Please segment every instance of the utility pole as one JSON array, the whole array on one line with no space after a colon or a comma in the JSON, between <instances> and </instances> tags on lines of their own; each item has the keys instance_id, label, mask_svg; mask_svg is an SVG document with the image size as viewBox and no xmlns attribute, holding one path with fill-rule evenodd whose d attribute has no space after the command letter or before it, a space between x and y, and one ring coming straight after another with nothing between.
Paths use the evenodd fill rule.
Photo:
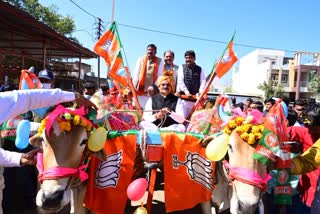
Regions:
<instances>
[{"instance_id":1,"label":"utility pole","mask_svg":"<svg viewBox=\"0 0 320 214\"><path fill-rule=\"evenodd\" d=\"M97 33L97 40L99 40L101 36L102 32L102 19L98 17L97 16L98 22L97 31L96 35ZM100 89L100 56L98 56L98 86Z\"/></svg>"}]
</instances>

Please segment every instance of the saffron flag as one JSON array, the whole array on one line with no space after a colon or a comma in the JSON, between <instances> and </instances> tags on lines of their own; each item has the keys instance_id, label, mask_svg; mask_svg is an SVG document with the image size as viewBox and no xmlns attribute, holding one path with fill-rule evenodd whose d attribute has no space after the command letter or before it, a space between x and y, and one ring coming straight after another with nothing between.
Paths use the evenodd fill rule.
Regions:
<instances>
[{"instance_id":1,"label":"saffron flag","mask_svg":"<svg viewBox=\"0 0 320 214\"><path fill-rule=\"evenodd\" d=\"M108 133L108 134L104 149L107 155L107 160L102 162L93 157L90 161L88 186L84 203L86 207L96 214L102 214L107 212L114 213L124 213L127 200L127 188L132 180L136 150L137 136L135 132L127 132L123 135L119 132Z\"/></svg>"},{"instance_id":2,"label":"saffron flag","mask_svg":"<svg viewBox=\"0 0 320 214\"><path fill-rule=\"evenodd\" d=\"M164 147L163 158L164 164L165 200L166 212L188 209L193 207L199 203L210 200L214 186L214 179L215 163L207 159L205 153L205 148L201 147L201 135L186 133L163 132L160 134Z\"/></svg>"},{"instance_id":3,"label":"saffron flag","mask_svg":"<svg viewBox=\"0 0 320 214\"><path fill-rule=\"evenodd\" d=\"M108 31L98 40L94 47L94 51L99 55L104 58L105 61L108 67L112 66L120 51L121 47L121 43L119 38L117 35L117 31L116 24L117 23L113 22L110 27Z\"/></svg>"},{"instance_id":4,"label":"saffron flag","mask_svg":"<svg viewBox=\"0 0 320 214\"><path fill-rule=\"evenodd\" d=\"M272 106L265 118L264 125L263 135L258 144L255 151L254 158L267 165L271 163L276 161L276 154L281 147L281 144L288 141L286 122L286 118L284 114L283 107L279 100L276 104Z\"/></svg>"},{"instance_id":5,"label":"saffron flag","mask_svg":"<svg viewBox=\"0 0 320 214\"><path fill-rule=\"evenodd\" d=\"M117 57L108 74L108 76L124 87L128 87L128 85L125 68L123 62L123 60L121 52L119 52Z\"/></svg>"},{"instance_id":6,"label":"saffron flag","mask_svg":"<svg viewBox=\"0 0 320 214\"><path fill-rule=\"evenodd\" d=\"M233 35L223 55L220 60L216 66L216 75L220 78L226 74L237 60L239 59L236 57L232 47L233 47L233 43L234 35Z\"/></svg>"}]
</instances>

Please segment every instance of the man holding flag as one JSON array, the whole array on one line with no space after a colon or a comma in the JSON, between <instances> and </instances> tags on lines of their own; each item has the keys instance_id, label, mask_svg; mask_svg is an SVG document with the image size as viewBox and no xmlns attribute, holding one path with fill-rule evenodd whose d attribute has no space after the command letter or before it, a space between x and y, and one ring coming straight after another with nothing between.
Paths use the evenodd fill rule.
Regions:
<instances>
[{"instance_id":1,"label":"man holding flag","mask_svg":"<svg viewBox=\"0 0 320 214\"><path fill-rule=\"evenodd\" d=\"M190 110L188 115L186 115L186 119L190 119L191 116L194 111L200 107L200 103L205 96L208 92L215 77L216 75L220 78L222 78L230 69L237 60L238 60L234 53L232 48L233 46L233 41L235 33L234 33L227 46L225 50L217 63L215 63L213 67L211 72L208 77L207 83L205 87L202 91L200 90L201 94L196 98L198 98L196 102ZM178 80L179 78L179 71L178 73Z\"/></svg>"},{"instance_id":2,"label":"man holding flag","mask_svg":"<svg viewBox=\"0 0 320 214\"><path fill-rule=\"evenodd\" d=\"M190 112L190 111L194 105L197 97L200 93L204 91L206 81L204 72L202 68L195 63L196 57L195 53L193 50L189 50L185 52L185 60L186 64L179 66L178 73L178 79L176 92L177 92L178 97L182 98L186 97L182 100L184 108L184 112L185 118ZM185 95L186 96L181 96L181 95Z\"/></svg>"}]
</instances>

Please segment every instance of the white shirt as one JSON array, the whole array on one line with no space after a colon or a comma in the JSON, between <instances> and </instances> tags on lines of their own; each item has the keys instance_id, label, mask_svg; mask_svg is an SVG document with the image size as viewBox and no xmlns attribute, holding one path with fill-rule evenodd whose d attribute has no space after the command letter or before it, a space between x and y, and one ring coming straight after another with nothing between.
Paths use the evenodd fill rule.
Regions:
<instances>
[{"instance_id":1,"label":"white shirt","mask_svg":"<svg viewBox=\"0 0 320 214\"><path fill-rule=\"evenodd\" d=\"M20 164L21 156L24 154L22 153L12 152L4 150L5 149L0 148L0 166L3 167L13 167L20 166Z\"/></svg>"},{"instance_id":2,"label":"white shirt","mask_svg":"<svg viewBox=\"0 0 320 214\"><path fill-rule=\"evenodd\" d=\"M183 65L180 65L177 73L178 77L177 87L176 90L177 92L181 92L181 91L185 93L186 94L190 94L190 93L187 88L184 82L184 78ZM202 68L201 67L200 80L200 84L199 93L202 93L206 85L206 79L205 74Z\"/></svg>"},{"instance_id":3,"label":"white shirt","mask_svg":"<svg viewBox=\"0 0 320 214\"><path fill-rule=\"evenodd\" d=\"M143 120L150 122L152 122L156 121L155 114L150 110L154 110L152 108L152 98L149 98L145 106L145 110L147 110L148 111L144 111L143 116ZM179 97L177 103L175 110L176 113L181 115L182 116L186 116L184 115L183 114L183 106L181 102L182 101ZM178 123L180 122L178 121L177 121Z\"/></svg>"},{"instance_id":4,"label":"white shirt","mask_svg":"<svg viewBox=\"0 0 320 214\"><path fill-rule=\"evenodd\" d=\"M174 65L173 68L174 68L173 71L173 75L175 87L176 90L177 86L177 84L178 78L177 80L178 76L177 74L179 67L180 66ZM167 68L169 70L171 67L171 65L168 65L164 63L163 62L162 67L161 69L160 67L161 75L163 75L163 70L164 72ZM163 68L167 67L166 68L166 69ZM158 80L157 81L158 83Z\"/></svg>"},{"instance_id":5,"label":"white shirt","mask_svg":"<svg viewBox=\"0 0 320 214\"><path fill-rule=\"evenodd\" d=\"M133 80L133 84L135 88L136 88L139 81L139 77L144 58L146 56L142 56L144 57L141 57L137 60L135 68L133 71L133 75L132 76ZM158 79L158 77L162 75L163 64L163 60L161 58L158 68L157 78L156 79Z\"/></svg>"},{"instance_id":6,"label":"white shirt","mask_svg":"<svg viewBox=\"0 0 320 214\"><path fill-rule=\"evenodd\" d=\"M73 101L75 98L74 92L63 91L60 89L32 89L30 90L19 90L4 92L0 92L0 124L9 119L19 114L25 113L29 110L31 110L50 106L65 102Z\"/></svg>"}]
</instances>

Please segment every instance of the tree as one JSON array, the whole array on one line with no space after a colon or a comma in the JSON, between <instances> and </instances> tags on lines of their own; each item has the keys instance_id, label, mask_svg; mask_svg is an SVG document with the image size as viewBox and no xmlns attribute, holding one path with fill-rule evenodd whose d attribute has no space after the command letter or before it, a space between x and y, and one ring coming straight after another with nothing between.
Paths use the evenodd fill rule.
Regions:
<instances>
[{"instance_id":1,"label":"tree","mask_svg":"<svg viewBox=\"0 0 320 214\"><path fill-rule=\"evenodd\" d=\"M58 10L57 6L52 5L48 7L46 7L42 5L37 1L39 0L7 0L8 2L17 7L29 13L33 16L38 20L44 23L56 31L68 37L71 37L71 33L75 30L75 24L73 20L70 16L63 16L57 12Z\"/></svg>"},{"instance_id":2,"label":"tree","mask_svg":"<svg viewBox=\"0 0 320 214\"><path fill-rule=\"evenodd\" d=\"M309 87L310 90L316 94L314 95L318 95L319 97L320 93L320 77L317 75L313 75L311 78L311 79Z\"/></svg>"},{"instance_id":3,"label":"tree","mask_svg":"<svg viewBox=\"0 0 320 214\"><path fill-rule=\"evenodd\" d=\"M264 97L267 98L272 97L274 95L275 91L272 84L273 84L271 78L270 80L269 78L268 83L265 81L261 84L259 84L257 88L263 91L264 91Z\"/></svg>"}]
</instances>

